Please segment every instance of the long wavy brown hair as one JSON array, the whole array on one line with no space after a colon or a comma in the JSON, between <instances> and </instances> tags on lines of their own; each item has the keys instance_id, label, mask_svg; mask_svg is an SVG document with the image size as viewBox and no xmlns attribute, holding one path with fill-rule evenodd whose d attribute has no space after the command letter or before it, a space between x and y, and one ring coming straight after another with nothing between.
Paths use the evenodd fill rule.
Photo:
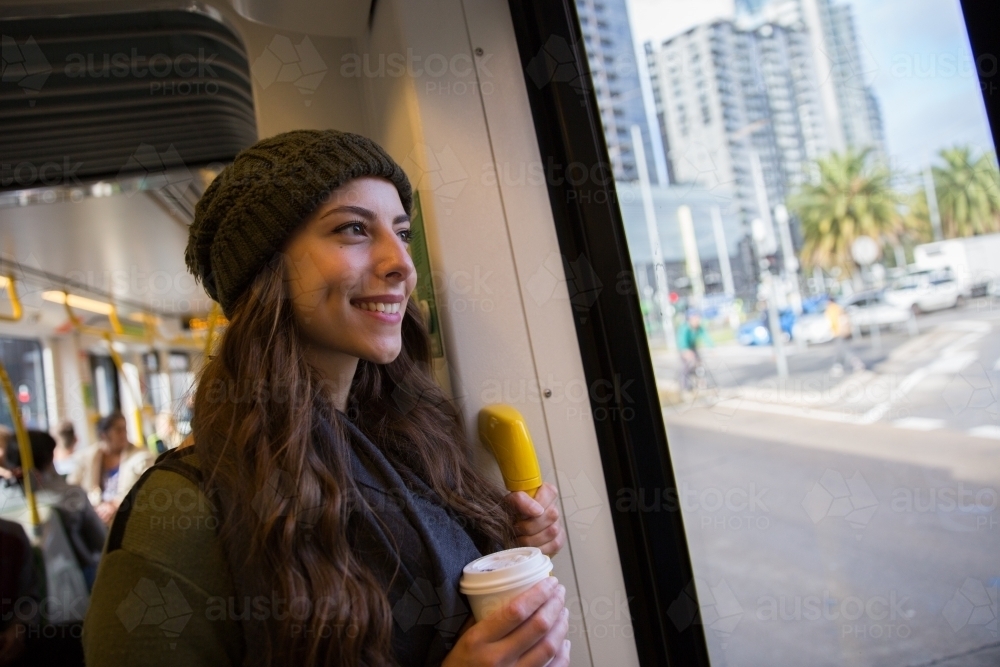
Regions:
<instances>
[{"instance_id":1,"label":"long wavy brown hair","mask_svg":"<svg viewBox=\"0 0 1000 667\"><path fill-rule=\"evenodd\" d=\"M249 544L241 577L256 577L262 588L288 600L309 601L307 618L290 614L282 620L268 618L265 664L338 665L393 665L391 608L384 586L350 550L347 524L359 498L351 476L350 442L339 411L332 406L328 383L306 362L303 338L295 322L280 260L263 270L236 305L229 324L200 375L194 402L193 438L207 476L208 491L226 500L219 533L225 548ZM348 416L381 450L394 466L414 472L450 507L483 552L514 546L512 509L503 500L504 492L472 467L463 423L430 374L430 343L418 308L411 298L402 320L402 350L393 362L383 365L360 360L350 389ZM272 493L278 474L293 480L294 493Z\"/></svg>"}]
</instances>

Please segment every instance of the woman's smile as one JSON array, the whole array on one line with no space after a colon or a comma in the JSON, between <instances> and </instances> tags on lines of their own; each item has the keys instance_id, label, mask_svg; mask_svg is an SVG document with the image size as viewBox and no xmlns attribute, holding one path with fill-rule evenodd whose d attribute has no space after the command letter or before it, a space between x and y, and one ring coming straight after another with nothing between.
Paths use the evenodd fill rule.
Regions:
<instances>
[{"instance_id":1,"label":"woman's smile","mask_svg":"<svg viewBox=\"0 0 1000 667\"><path fill-rule=\"evenodd\" d=\"M406 305L404 295L382 294L378 295L351 299L351 304L354 308L363 312L378 321L390 324L397 324L401 322Z\"/></svg>"}]
</instances>

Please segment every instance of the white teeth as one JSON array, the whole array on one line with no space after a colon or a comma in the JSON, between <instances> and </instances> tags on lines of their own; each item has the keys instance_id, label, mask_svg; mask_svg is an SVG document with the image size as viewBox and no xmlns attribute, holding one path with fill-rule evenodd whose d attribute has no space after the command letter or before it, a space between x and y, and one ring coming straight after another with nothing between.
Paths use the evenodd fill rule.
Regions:
<instances>
[{"instance_id":1,"label":"white teeth","mask_svg":"<svg viewBox=\"0 0 1000 667\"><path fill-rule=\"evenodd\" d=\"M362 309L375 312L398 313L400 308L400 303L384 303L358 302L360 303L353 304Z\"/></svg>"}]
</instances>

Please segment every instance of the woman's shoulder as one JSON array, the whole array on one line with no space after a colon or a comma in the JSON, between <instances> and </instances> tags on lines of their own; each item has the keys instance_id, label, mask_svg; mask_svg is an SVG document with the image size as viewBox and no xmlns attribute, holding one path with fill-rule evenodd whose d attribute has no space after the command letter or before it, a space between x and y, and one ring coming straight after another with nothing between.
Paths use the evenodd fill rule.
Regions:
<instances>
[{"instance_id":1,"label":"woman's shoulder","mask_svg":"<svg viewBox=\"0 0 1000 667\"><path fill-rule=\"evenodd\" d=\"M106 547L106 554L124 550L160 566L181 572L195 584L209 590L218 587L220 574L226 571L225 560L217 533L219 519L215 506L204 492L197 454L193 447L168 451L159 457L154 465L145 471L123 500L113 522Z\"/></svg>"},{"instance_id":2,"label":"woman's shoulder","mask_svg":"<svg viewBox=\"0 0 1000 667\"><path fill-rule=\"evenodd\" d=\"M96 667L121 667L125 665L191 665L195 667L243 664L244 642L239 617L227 614L235 600L234 584L217 533L217 510L202 490L197 458L194 452L169 451L145 472L123 500L108 537L84 626L83 641L87 664Z\"/></svg>"}]
</instances>

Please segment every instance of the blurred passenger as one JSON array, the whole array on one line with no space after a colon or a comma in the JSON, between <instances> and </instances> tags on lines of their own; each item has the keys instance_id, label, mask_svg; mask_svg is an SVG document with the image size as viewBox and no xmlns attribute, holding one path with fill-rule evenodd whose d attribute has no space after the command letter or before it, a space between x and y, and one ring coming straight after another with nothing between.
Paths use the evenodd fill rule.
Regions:
<instances>
[{"instance_id":1,"label":"blurred passenger","mask_svg":"<svg viewBox=\"0 0 1000 667\"><path fill-rule=\"evenodd\" d=\"M61 424L58 431L59 441L56 448L53 461L56 472L65 478L77 467L76 450L76 445L78 441L73 423L67 420Z\"/></svg>"},{"instance_id":2,"label":"blurred passenger","mask_svg":"<svg viewBox=\"0 0 1000 667\"><path fill-rule=\"evenodd\" d=\"M0 519L0 665L20 664L26 649L27 628L38 623L37 612L41 595L41 585L34 563L31 545L22 526L14 522ZM34 600L35 604L24 604L25 600Z\"/></svg>"},{"instance_id":3,"label":"blurred passenger","mask_svg":"<svg viewBox=\"0 0 1000 667\"><path fill-rule=\"evenodd\" d=\"M106 524L110 524L122 500L147 467L152 464L155 458L147 449L135 447L128 439L125 417L119 412L115 412L99 420L98 426L99 441L81 452L78 465L67 481L80 485L86 492L97 513Z\"/></svg>"},{"instance_id":4,"label":"blurred passenger","mask_svg":"<svg viewBox=\"0 0 1000 667\"><path fill-rule=\"evenodd\" d=\"M53 464L53 456L57 442L45 431L28 430L34 467L32 474L33 489L38 493L40 501L50 504L56 508L78 563L89 588L93 583L107 533L106 527L90 503L84 490L78 486L67 483L56 471ZM6 454L7 462L22 477L20 452L15 439L10 440Z\"/></svg>"},{"instance_id":5,"label":"blurred passenger","mask_svg":"<svg viewBox=\"0 0 1000 667\"><path fill-rule=\"evenodd\" d=\"M183 438L177 430L176 421L172 413L168 411L163 411L157 414L155 424L155 431L147 439L150 451L154 451L158 454L170 449L176 449L181 443Z\"/></svg>"},{"instance_id":6,"label":"blurred passenger","mask_svg":"<svg viewBox=\"0 0 1000 667\"><path fill-rule=\"evenodd\" d=\"M13 439L13 431L4 425L0 425L0 486L4 486L4 482L9 482L14 480L14 476L9 466L6 462L5 455L8 443Z\"/></svg>"},{"instance_id":7,"label":"blurred passenger","mask_svg":"<svg viewBox=\"0 0 1000 667\"><path fill-rule=\"evenodd\" d=\"M702 362L699 348L703 346L711 346L712 342L705 327L702 325L700 313L694 309L689 309L686 314L685 320L677 330L677 341L683 367L682 372L682 388L685 392L693 389L694 379L698 374Z\"/></svg>"}]
</instances>

